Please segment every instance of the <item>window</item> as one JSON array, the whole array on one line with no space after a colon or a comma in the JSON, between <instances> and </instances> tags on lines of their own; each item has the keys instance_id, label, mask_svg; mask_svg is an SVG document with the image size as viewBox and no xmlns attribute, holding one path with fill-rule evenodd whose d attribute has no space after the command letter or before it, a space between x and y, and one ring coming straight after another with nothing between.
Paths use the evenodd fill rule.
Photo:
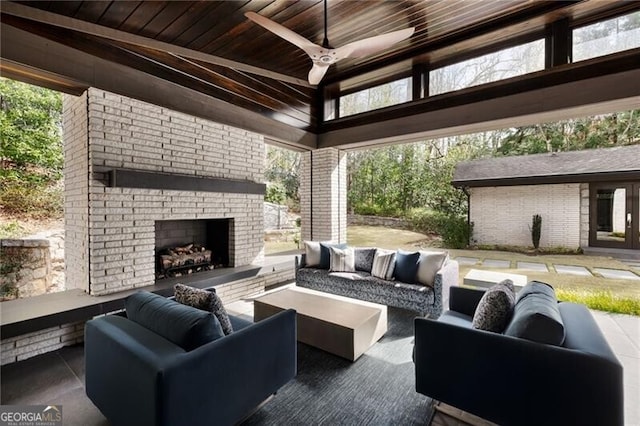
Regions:
<instances>
[{"instance_id":1,"label":"window","mask_svg":"<svg viewBox=\"0 0 640 426\"><path fill-rule=\"evenodd\" d=\"M429 77L429 95L435 95L496 81L544 69L544 39L505 49L431 71Z\"/></svg>"},{"instance_id":2,"label":"window","mask_svg":"<svg viewBox=\"0 0 640 426\"><path fill-rule=\"evenodd\" d=\"M573 30L573 61L575 62L634 48L640 47L640 11L613 19L582 27Z\"/></svg>"},{"instance_id":3,"label":"window","mask_svg":"<svg viewBox=\"0 0 640 426\"><path fill-rule=\"evenodd\" d=\"M412 97L412 81L410 77L403 79L387 83L344 96L340 97L340 117L343 117L410 101Z\"/></svg>"}]
</instances>

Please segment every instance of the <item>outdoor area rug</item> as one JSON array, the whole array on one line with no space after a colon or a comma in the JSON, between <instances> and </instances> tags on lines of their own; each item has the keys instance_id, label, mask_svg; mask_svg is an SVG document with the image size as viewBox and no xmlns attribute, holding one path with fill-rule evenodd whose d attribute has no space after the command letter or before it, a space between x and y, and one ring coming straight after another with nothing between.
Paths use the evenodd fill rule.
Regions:
<instances>
[{"instance_id":1,"label":"outdoor area rug","mask_svg":"<svg viewBox=\"0 0 640 426\"><path fill-rule=\"evenodd\" d=\"M433 400L415 391L414 365L412 361L413 339L413 321L415 313L393 308L388 308L388 330L384 337L354 363L298 342L298 376L286 385L269 401L245 421L244 425L429 425L433 414Z\"/></svg>"}]
</instances>

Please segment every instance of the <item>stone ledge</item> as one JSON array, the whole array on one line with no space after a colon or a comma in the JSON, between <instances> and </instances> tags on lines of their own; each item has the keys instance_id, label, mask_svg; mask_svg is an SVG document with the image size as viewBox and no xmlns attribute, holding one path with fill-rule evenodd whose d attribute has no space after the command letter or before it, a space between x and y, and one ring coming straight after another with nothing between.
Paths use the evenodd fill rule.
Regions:
<instances>
[{"instance_id":1,"label":"stone ledge","mask_svg":"<svg viewBox=\"0 0 640 426\"><path fill-rule=\"evenodd\" d=\"M41 247L50 247L50 242L46 239L30 239L0 239L0 247L26 247L30 248Z\"/></svg>"},{"instance_id":2,"label":"stone ledge","mask_svg":"<svg viewBox=\"0 0 640 426\"><path fill-rule=\"evenodd\" d=\"M127 296L140 290L147 290L165 296L173 296L173 285L178 282L187 283L191 286L201 288L220 286L231 282L275 273L294 268L293 255L275 256L260 264L234 268L226 268L195 274L190 281L185 277L169 278L158 281L155 285L137 288L99 296L92 296L79 289L2 302L0 312L1 326L0 333L2 340L52 327L79 321L85 321L99 315L110 313L124 308L124 301Z\"/></svg>"}]
</instances>

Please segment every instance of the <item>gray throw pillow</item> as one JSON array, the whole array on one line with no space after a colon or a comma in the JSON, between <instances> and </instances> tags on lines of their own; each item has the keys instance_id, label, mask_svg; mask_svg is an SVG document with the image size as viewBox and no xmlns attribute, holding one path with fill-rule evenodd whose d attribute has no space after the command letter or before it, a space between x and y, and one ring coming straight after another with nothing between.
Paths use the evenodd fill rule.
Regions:
<instances>
[{"instance_id":1,"label":"gray throw pillow","mask_svg":"<svg viewBox=\"0 0 640 426\"><path fill-rule=\"evenodd\" d=\"M382 249L378 249L375 254L371 274L375 277L387 280L392 280L395 266L395 262L396 252Z\"/></svg>"},{"instance_id":2,"label":"gray throw pillow","mask_svg":"<svg viewBox=\"0 0 640 426\"><path fill-rule=\"evenodd\" d=\"M476 308L472 322L472 326L477 329L500 333L504 331L512 315L515 303L515 292L512 280L505 280L488 289L482 297Z\"/></svg>"},{"instance_id":3,"label":"gray throw pillow","mask_svg":"<svg viewBox=\"0 0 640 426\"><path fill-rule=\"evenodd\" d=\"M360 271L371 273L373 267L373 263L376 251L376 248L360 248L356 247L354 250L355 261L354 259L355 266L355 270Z\"/></svg>"},{"instance_id":4,"label":"gray throw pillow","mask_svg":"<svg viewBox=\"0 0 640 426\"><path fill-rule=\"evenodd\" d=\"M438 273L444 264L448 256L448 252L436 252L420 251L420 259L418 264L417 277L418 282L424 285L433 286L436 274Z\"/></svg>"},{"instance_id":5,"label":"gray throw pillow","mask_svg":"<svg viewBox=\"0 0 640 426\"><path fill-rule=\"evenodd\" d=\"M175 300L180 303L186 305L213 313L219 322L225 335L231 334L234 331L228 315L220 299L216 294L215 289L205 290L192 287L177 283L174 287Z\"/></svg>"},{"instance_id":6,"label":"gray throw pillow","mask_svg":"<svg viewBox=\"0 0 640 426\"><path fill-rule=\"evenodd\" d=\"M329 272L355 272L354 261L354 252L353 248L348 247L344 249L334 248L336 247L330 247L330 263Z\"/></svg>"},{"instance_id":7,"label":"gray throw pillow","mask_svg":"<svg viewBox=\"0 0 640 426\"><path fill-rule=\"evenodd\" d=\"M319 267L321 260L321 250L319 242L309 241L304 241L305 251L306 256L305 257L305 266L310 267Z\"/></svg>"},{"instance_id":8,"label":"gray throw pillow","mask_svg":"<svg viewBox=\"0 0 640 426\"><path fill-rule=\"evenodd\" d=\"M513 317L505 331L506 335L522 338L540 343L555 345L559 346L563 344L565 337L565 330L556 299L555 292L551 286L543 282L531 281L520 292L513 313Z\"/></svg>"}]
</instances>

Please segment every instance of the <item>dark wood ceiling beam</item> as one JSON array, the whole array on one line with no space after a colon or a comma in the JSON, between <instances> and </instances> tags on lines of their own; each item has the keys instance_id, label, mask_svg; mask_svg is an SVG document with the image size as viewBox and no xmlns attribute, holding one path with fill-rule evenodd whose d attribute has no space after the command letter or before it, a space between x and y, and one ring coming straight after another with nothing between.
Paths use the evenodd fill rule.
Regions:
<instances>
[{"instance_id":1,"label":"dark wood ceiling beam","mask_svg":"<svg viewBox=\"0 0 640 426\"><path fill-rule=\"evenodd\" d=\"M293 77L240 62L201 52L122 31L91 23L11 2L3 2L1 13L41 23L71 30L111 40L133 44L148 48L166 51L178 55L236 69L247 72L304 86L310 86L306 80Z\"/></svg>"},{"instance_id":2,"label":"dark wood ceiling beam","mask_svg":"<svg viewBox=\"0 0 640 426\"><path fill-rule=\"evenodd\" d=\"M203 64L160 51L113 42L126 53L133 52L143 58L151 61L162 67L179 73L185 76L224 91L222 95L214 95L220 98L250 109L255 110L257 105L261 108L260 113L288 115L297 121L296 127L305 128L310 127L311 118L308 104L304 104L295 98L283 99L282 94L274 93L268 86L258 87L247 83L246 79L239 74L222 67L218 70L207 68ZM178 83L177 79L171 80ZM293 121L287 124L293 125ZM234 98L239 97L240 101Z\"/></svg>"},{"instance_id":3,"label":"dark wood ceiling beam","mask_svg":"<svg viewBox=\"0 0 640 426\"><path fill-rule=\"evenodd\" d=\"M88 89L89 86L81 82L66 77L27 66L4 59L0 63L0 74L3 77L46 88L78 96Z\"/></svg>"},{"instance_id":4,"label":"dark wood ceiling beam","mask_svg":"<svg viewBox=\"0 0 640 426\"><path fill-rule=\"evenodd\" d=\"M312 133L286 125L273 119L207 95L197 90L189 89L129 67L108 61L81 51L10 26L3 22L0 26L0 51L2 59L73 79L89 87L94 87L178 111L262 134L285 145L307 150L316 148L316 136Z\"/></svg>"},{"instance_id":5,"label":"dark wood ceiling beam","mask_svg":"<svg viewBox=\"0 0 640 426\"><path fill-rule=\"evenodd\" d=\"M436 96L430 98L352 116L324 123L322 127L318 146L349 148L413 141L525 125L574 117L605 113L625 109L640 108L640 67L640 48L629 51L523 76Z\"/></svg>"}]
</instances>

